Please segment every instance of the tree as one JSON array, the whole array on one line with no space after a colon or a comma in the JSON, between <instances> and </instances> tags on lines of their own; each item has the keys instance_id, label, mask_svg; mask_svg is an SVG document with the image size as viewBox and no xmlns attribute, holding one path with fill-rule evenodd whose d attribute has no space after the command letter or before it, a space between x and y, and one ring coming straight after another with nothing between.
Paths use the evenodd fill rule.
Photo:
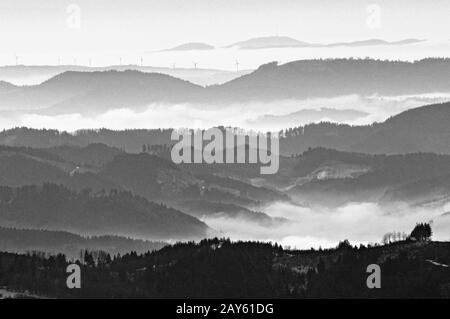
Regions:
<instances>
[{"instance_id":1,"label":"tree","mask_svg":"<svg viewBox=\"0 0 450 319\"><path fill-rule=\"evenodd\" d=\"M346 240L339 242L338 246L337 247L338 250L343 249L353 249L353 248L348 239L344 239Z\"/></svg>"},{"instance_id":2,"label":"tree","mask_svg":"<svg viewBox=\"0 0 450 319\"><path fill-rule=\"evenodd\" d=\"M93 267L95 266L95 262L93 256L90 252L86 250L84 254L84 263L88 266Z\"/></svg>"},{"instance_id":3,"label":"tree","mask_svg":"<svg viewBox=\"0 0 450 319\"><path fill-rule=\"evenodd\" d=\"M389 232L384 235L382 239L382 243L386 245L394 242L403 241L407 239L407 234L405 233L393 231L394 232Z\"/></svg>"},{"instance_id":4,"label":"tree","mask_svg":"<svg viewBox=\"0 0 450 319\"><path fill-rule=\"evenodd\" d=\"M413 230L410 235L410 238L413 239L420 241L425 241L430 239L432 235L432 231L431 227L429 223L418 223Z\"/></svg>"}]
</instances>

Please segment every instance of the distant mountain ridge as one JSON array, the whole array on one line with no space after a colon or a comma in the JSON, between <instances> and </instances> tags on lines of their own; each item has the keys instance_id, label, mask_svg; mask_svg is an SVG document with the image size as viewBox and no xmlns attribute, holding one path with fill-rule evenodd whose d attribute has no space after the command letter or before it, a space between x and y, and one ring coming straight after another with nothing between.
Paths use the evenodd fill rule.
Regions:
<instances>
[{"instance_id":1,"label":"distant mountain ridge","mask_svg":"<svg viewBox=\"0 0 450 319\"><path fill-rule=\"evenodd\" d=\"M262 102L303 99L319 97L332 97L356 94L365 96L376 95L386 95L390 96L442 92L447 94L450 89L450 59L426 59L414 62L382 61L367 59L362 60L348 59L336 59L334 60L302 60L279 65L275 62L260 66L256 71L220 85L204 87L166 75L153 73L144 73L136 71L74 72L65 72L39 85L22 87L0 94L0 107L11 110L28 108L40 113L49 115L70 113L95 114L118 108L129 108L135 110L143 110L153 103L167 104L188 103L206 107L221 106L231 103Z\"/></svg>"},{"instance_id":2,"label":"distant mountain ridge","mask_svg":"<svg viewBox=\"0 0 450 319\"><path fill-rule=\"evenodd\" d=\"M84 190L80 192L71 191L64 187L53 184L45 184L41 186L25 186L20 188L0 187L0 221L2 225L10 227L55 230L61 230L83 234L107 235L113 234L138 238L157 240L204 238L210 229L204 223L195 218L164 205L151 202L127 192L116 191L95 193L88 190Z\"/></svg>"},{"instance_id":3,"label":"distant mountain ridge","mask_svg":"<svg viewBox=\"0 0 450 319\"><path fill-rule=\"evenodd\" d=\"M233 47L237 47L240 49L254 49L277 48L300 47L307 47L312 45L312 44L305 42L300 41L289 37L283 36L270 36L266 37L253 38L243 41L237 42L227 46L229 48Z\"/></svg>"},{"instance_id":4,"label":"distant mountain ridge","mask_svg":"<svg viewBox=\"0 0 450 319\"><path fill-rule=\"evenodd\" d=\"M130 70L139 71L145 73L159 73L168 75L188 81L203 86L221 84L235 78L251 72L251 70L228 71L226 70L198 68L166 67L157 67L145 65L128 64L122 65L114 65L102 67L93 67L82 65L55 65L33 66L20 65L14 66L0 66L0 81L9 82L16 85L36 85L46 81L53 77L68 71L81 72L89 72L122 71Z\"/></svg>"},{"instance_id":5,"label":"distant mountain ridge","mask_svg":"<svg viewBox=\"0 0 450 319\"><path fill-rule=\"evenodd\" d=\"M352 47L367 46L388 45L401 45L414 44L419 43L424 41L425 40L415 39L407 39L395 41L389 41L378 39L367 39L369 40L364 40L349 42L341 42L329 44L324 45L327 46L348 46Z\"/></svg>"},{"instance_id":6,"label":"distant mountain ridge","mask_svg":"<svg viewBox=\"0 0 450 319\"><path fill-rule=\"evenodd\" d=\"M405 205L421 207L431 206L442 207L450 202L450 155L441 155L430 153L418 153L390 155L378 154L374 155L354 152L348 152L320 147L309 149L296 156L282 160L278 174L260 178L262 186L276 188L289 196L293 201L306 206L317 206L336 207L350 203L375 203L393 213L397 212L396 203L400 209L405 209Z\"/></svg>"},{"instance_id":7,"label":"distant mountain ridge","mask_svg":"<svg viewBox=\"0 0 450 319\"><path fill-rule=\"evenodd\" d=\"M205 206L202 211L206 215L220 213L224 216L241 216L248 217L253 222L263 222L268 223L272 221L267 215L252 211L273 201L288 201L288 197L270 189L253 186L245 177L241 180L217 176L203 168L192 169L190 166L176 165L170 160L146 153L130 154L103 144L91 144L85 147L67 145L43 149L19 147L0 146L0 185L11 187L25 187L30 185L43 186L48 183L63 185L72 191L81 191L90 190L95 193L129 191L136 195L143 196L148 200L168 205L194 216L199 216L196 210L200 206Z\"/></svg>"},{"instance_id":8,"label":"distant mountain ridge","mask_svg":"<svg viewBox=\"0 0 450 319\"><path fill-rule=\"evenodd\" d=\"M311 147L324 147L347 151L375 154L399 154L421 152L431 152L439 154L450 154L450 146L448 142L450 135L450 102L410 109L390 118L384 122L365 126L354 126L326 123L312 124L286 130L287 136L280 142L280 150L281 154L301 153Z\"/></svg>"},{"instance_id":9,"label":"distant mountain ridge","mask_svg":"<svg viewBox=\"0 0 450 319\"><path fill-rule=\"evenodd\" d=\"M309 148L322 147L346 151L379 154L396 154L420 152L430 152L446 154L450 154L450 146L448 142L450 134L450 102L418 107L394 116L384 122L361 126L353 126L344 124L328 123L309 124L288 128L282 131L283 135L280 141L280 154L288 156L302 153ZM22 147L48 148L65 145L78 146L86 146L93 143L102 143L130 153L140 153L143 145L171 145L171 129L155 130L134 130L116 131L103 129L81 131L71 134L54 130L42 130L23 128L17 128L0 132L0 144Z\"/></svg>"},{"instance_id":10,"label":"distant mountain ridge","mask_svg":"<svg viewBox=\"0 0 450 319\"><path fill-rule=\"evenodd\" d=\"M403 45L419 43L425 40L413 39L407 39L395 41L389 41L378 39L372 39L355 41L330 43L326 44L322 43L311 43L298 40L290 37L282 36L269 36L265 37L259 37L237 42L225 47L235 47L246 50L257 49L284 48L320 47L331 47L342 46L355 47L366 46L389 45Z\"/></svg>"},{"instance_id":11,"label":"distant mountain ridge","mask_svg":"<svg viewBox=\"0 0 450 319\"><path fill-rule=\"evenodd\" d=\"M110 109L121 108L127 105L136 108L144 107L153 102L179 103L196 97L203 87L167 75L154 73L144 73L130 70L122 72L115 71L95 72L77 72L69 71L56 76L38 86L24 87L19 94L11 95L4 95L0 106L18 107L32 103L33 108L38 108L47 114L81 113L85 114L100 113Z\"/></svg>"},{"instance_id":12,"label":"distant mountain ridge","mask_svg":"<svg viewBox=\"0 0 450 319\"><path fill-rule=\"evenodd\" d=\"M83 237L69 232L44 230L22 229L0 227L0 251L16 252L21 253L31 252L58 253L62 253L74 258L78 258L83 250L94 251L102 251L113 255L118 254L124 254L133 251L140 253L156 250L163 248L166 244L162 242L152 242L116 236Z\"/></svg>"},{"instance_id":13,"label":"distant mountain ridge","mask_svg":"<svg viewBox=\"0 0 450 319\"><path fill-rule=\"evenodd\" d=\"M323 121L337 122L350 121L367 116L368 113L354 109L345 109L323 108L317 109L304 109L284 115L264 115L248 122L250 123L260 125L274 125L288 127L297 126L295 125L313 123Z\"/></svg>"},{"instance_id":14,"label":"distant mountain ridge","mask_svg":"<svg viewBox=\"0 0 450 319\"><path fill-rule=\"evenodd\" d=\"M215 47L208 44L199 42L189 42L191 43L186 43L176 46L172 48L163 50L164 51L181 51L200 50L211 50Z\"/></svg>"},{"instance_id":15,"label":"distant mountain ridge","mask_svg":"<svg viewBox=\"0 0 450 319\"><path fill-rule=\"evenodd\" d=\"M334 59L332 60L304 60L291 62L280 65L274 62L263 65L252 73L233 80L222 85L211 88L217 98L229 101L269 101L312 98L319 97L332 97L355 94L364 96L379 95L384 95L388 96L442 92L448 92L450 88L450 59L428 59L412 62L384 61L369 59Z\"/></svg>"}]
</instances>

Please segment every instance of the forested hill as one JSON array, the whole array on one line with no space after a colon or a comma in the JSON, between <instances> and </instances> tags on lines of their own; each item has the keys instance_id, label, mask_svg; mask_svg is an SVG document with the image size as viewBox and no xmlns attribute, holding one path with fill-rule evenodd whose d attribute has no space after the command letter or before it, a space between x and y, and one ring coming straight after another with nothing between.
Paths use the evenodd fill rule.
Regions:
<instances>
[{"instance_id":1,"label":"forested hill","mask_svg":"<svg viewBox=\"0 0 450 319\"><path fill-rule=\"evenodd\" d=\"M241 242L233 243L227 240L212 239L197 243L187 243L168 246L156 252L138 255L134 252L109 260L102 255L96 259L90 254L85 255L81 268L82 289L67 290L65 283L67 262L62 255L46 258L35 256L0 253L0 285L12 290L31 292L42 296L76 298L128 298L132 297L163 298L410 298L450 298L450 243L432 242L399 242L383 246L354 248L346 242L342 242L337 249L314 251L289 251L275 245L251 242ZM382 272L381 289L367 289L367 267L371 264L379 264Z\"/></svg>"},{"instance_id":2,"label":"forested hill","mask_svg":"<svg viewBox=\"0 0 450 319\"><path fill-rule=\"evenodd\" d=\"M262 101L288 99L300 99L316 97L324 97L348 95L352 94L369 95L377 94L382 95L392 95L419 94L429 92L447 92L450 88L450 59L426 59L414 62L384 61L369 59L330 59L328 60L301 60L279 65L275 62L260 66L256 71L233 80L222 85L210 88L216 97L233 101Z\"/></svg>"},{"instance_id":3,"label":"forested hill","mask_svg":"<svg viewBox=\"0 0 450 319\"><path fill-rule=\"evenodd\" d=\"M71 258L79 258L81 252L85 250L94 251L101 251L113 255L118 253L123 254L133 251L140 253L160 249L167 244L163 242L155 242L139 240L116 236L101 236L85 237L71 233L62 231L56 231L8 228L0 227L0 251L27 253L28 252L39 252L56 254L62 253Z\"/></svg>"},{"instance_id":4,"label":"forested hill","mask_svg":"<svg viewBox=\"0 0 450 319\"><path fill-rule=\"evenodd\" d=\"M279 65L275 62L263 65L253 72L240 77L223 84L204 87L167 75L156 73L144 73L132 70L95 72L80 72L68 71L58 75L38 85L13 88L7 84L2 85L6 89L0 89L0 108L21 109L25 105L41 111L46 114L80 113L92 115L113 109L128 108L140 110L153 103L192 103L211 106L227 103L242 103L252 101L261 102L352 95L370 96L375 94L392 96L443 92L448 92L450 85L450 59L430 59L412 62L386 61L366 59L301 60Z\"/></svg>"},{"instance_id":5,"label":"forested hill","mask_svg":"<svg viewBox=\"0 0 450 319\"><path fill-rule=\"evenodd\" d=\"M400 154L420 152L432 152L440 154L450 154L450 144L448 140L450 133L450 102L428 105L408 110L392 117L381 123L374 123L373 125L355 126L333 123L324 123L312 124L288 129L283 132L286 137L280 141L280 153L286 155L300 153L310 148L319 147L330 148L347 151L376 154Z\"/></svg>"},{"instance_id":6,"label":"forested hill","mask_svg":"<svg viewBox=\"0 0 450 319\"><path fill-rule=\"evenodd\" d=\"M418 107L398 114L381 123L375 123L371 125L354 126L343 124L323 122L288 128L282 131L283 137L280 141L280 154L288 156L302 153L309 148L322 147L346 151L376 154L399 154L419 152L431 152L443 154L450 154L450 144L448 140L450 133L450 102L446 102ZM154 129L150 130L138 129L117 131L105 129L95 130L82 130L71 134L54 130L41 130L22 127L0 132L0 144L19 147L48 148L66 146L66 145L84 147L93 144L102 143L126 152L133 153L141 152L144 147L149 150L154 146L169 146L173 144L171 140L172 129ZM63 152L55 152L62 156Z\"/></svg>"},{"instance_id":7,"label":"forested hill","mask_svg":"<svg viewBox=\"0 0 450 319\"><path fill-rule=\"evenodd\" d=\"M124 192L113 190L109 192L85 190L77 192L55 184L45 184L41 186L25 186L18 188L0 187L0 223L4 226L23 228L55 230L61 230L84 234L106 235L113 234L154 240L175 239L204 238L209 230L208 226L196 218L164 205L149 201L142 197L136 196L129 192Z\"/></svg>"}]
</instances>

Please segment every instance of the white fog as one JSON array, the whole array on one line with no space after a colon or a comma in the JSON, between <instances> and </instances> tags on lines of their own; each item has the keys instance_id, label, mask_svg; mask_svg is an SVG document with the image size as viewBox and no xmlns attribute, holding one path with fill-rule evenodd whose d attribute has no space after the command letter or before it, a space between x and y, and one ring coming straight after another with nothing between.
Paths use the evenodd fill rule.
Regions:
<instances>
[{"instance_id":1,"label":"white fog","mask_svg":"<svg viewBox=\"0 0 450 319\"><path fill-rule=\"evenodd\" d=\"M390 207L389 209L383 208L374 203L351 203L334 209L319 207L309 208L283 203L275 203L265 209L264 213L272 217L283 217L290 221L279 226L267 227L242 219L234 219L222 217L218 218L207 218L203 219L210 227L235 240L256 240L277 242L284 246L291 246L299 249L320 248L328 248L337 246L340 241L347 239L354 245L373 243L380 243L384 234L394 231L409 234L418 222L433 222L433 240L448 240L450 236L450 215L443 216L444 212L450 210L450 206L435 208L411 208L404 206Z\"/></svg>"}]
</instances>

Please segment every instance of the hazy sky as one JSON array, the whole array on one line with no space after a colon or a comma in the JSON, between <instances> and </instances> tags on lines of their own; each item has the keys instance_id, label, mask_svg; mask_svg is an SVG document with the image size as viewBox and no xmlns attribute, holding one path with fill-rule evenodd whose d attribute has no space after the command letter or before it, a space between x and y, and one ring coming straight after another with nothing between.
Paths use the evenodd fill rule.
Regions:
<instances>
[{"instance_id":1,"label":"hazy sky","mask_svg":"<svg viewBox=\"0 0 450 319\"><path fill-rule=\"evenodd\" d=\"M311 0L307 1L297 0L97 0L41 0L37 1L23 0L0 0L0 54L15 52L29 54L36 52L102 52L132 50L140 51L167 48L184 42L201 41L220 46L252 37L278 34L294 37L300 40L315 42L328 42L380 38L391 40L406 38L418 38L448 40L450 27L450 0ZM371 20L370 16L376 13L380 9L379 19ZM77 8L80 9L79 29Z\"/></svg>"}]
</instances>

